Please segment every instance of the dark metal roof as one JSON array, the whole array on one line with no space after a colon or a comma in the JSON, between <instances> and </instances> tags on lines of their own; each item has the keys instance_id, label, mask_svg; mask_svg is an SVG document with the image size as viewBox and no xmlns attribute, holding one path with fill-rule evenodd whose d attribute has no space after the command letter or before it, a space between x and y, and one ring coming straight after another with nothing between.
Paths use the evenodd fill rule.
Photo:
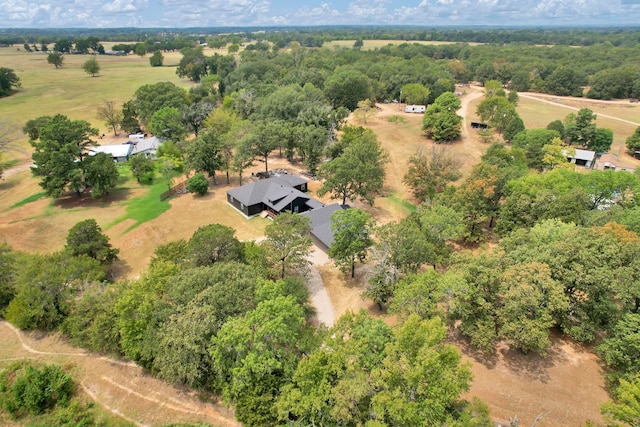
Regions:
<instances>
[{"instance_id":1,"label":"dark metal roof","mask_svg":"<svg viewBox=\"0 0 640 427\"><path fill-rule=\"evenodd\" d=\"M331 216L335 211L348 208L336 203L331 204L302 213L301 215L305 215L311 219L312 235L329 248L333 242L334 238L333 232L331 229Z\"/></svg>"},{"instance_id":2,"label":"dark metal roof","mask_svg":"<svg viewBox=\"0 0 640 427\"><path fill-rule=\"evenodd\" d=\"M227 191L227 194L247 206L255 205L259 203L263 203L279 212L283 208L294 200L299 197L313 200L306 194L292 187L295 185L307 184L307 180L293 175L281 175L283 176L269 178L235 188Z\"/></svg>"}]
</instances>

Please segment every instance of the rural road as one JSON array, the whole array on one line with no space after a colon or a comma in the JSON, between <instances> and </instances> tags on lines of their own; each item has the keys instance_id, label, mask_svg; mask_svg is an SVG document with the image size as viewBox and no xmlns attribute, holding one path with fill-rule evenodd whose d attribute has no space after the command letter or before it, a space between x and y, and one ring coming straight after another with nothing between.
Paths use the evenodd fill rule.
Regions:
<instances>
[{"instance_id":1,"label":"rural road","mask_svg":"<svg viewBox=\"0 0 640 427\"><path fill-rule=\"evenodd\" d=\"M307 279L307 286L309 290L311 303L316 311L316 318L318 322L330 327L334 325L336 319L334 309L317 267L325 264L329 261L327 255L320 249L315 244L309 258L311 262Z\"/></svg>"}]
</instances>

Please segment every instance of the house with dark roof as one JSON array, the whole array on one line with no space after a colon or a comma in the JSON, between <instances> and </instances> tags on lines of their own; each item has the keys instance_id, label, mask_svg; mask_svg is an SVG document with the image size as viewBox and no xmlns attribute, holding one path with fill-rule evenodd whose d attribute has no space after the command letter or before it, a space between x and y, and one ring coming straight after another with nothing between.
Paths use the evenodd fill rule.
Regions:
<instances>
[{"instance_id":1,"label":"house with dark roof","mask_svg":"<svg viewBox=\"0 0 640 427\"><path fill-rule=\"evenodd\" d=\"M312 198L307 193L307 180L293 175L283 175L265 179L235 188L227 191L227 202L247 217L255 216L265 210L273 216L285 211L300 213L325 206L322 203Z\"/></svg>"},{"instance_id":2,"label":"house with dark roof","mask_svg":"<svg viewBox=\"0 0 640 427\"><path fill-rule=\"evenodd\" d=\"M338 203L335 203L328 205L305 212L301 214L310 218L312 227L311 236L315 245L326 252L331 246L334 240L334 234L331 228L331 215L335 212L342 209L347 209L349 206L343 206Z\"/></svg>"}]
</instances>

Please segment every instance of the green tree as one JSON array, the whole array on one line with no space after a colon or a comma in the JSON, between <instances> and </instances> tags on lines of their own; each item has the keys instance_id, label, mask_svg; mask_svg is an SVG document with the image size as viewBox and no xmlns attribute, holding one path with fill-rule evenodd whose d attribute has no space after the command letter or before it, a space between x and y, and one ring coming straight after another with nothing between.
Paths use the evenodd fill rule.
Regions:
<instances>
[{"instance_id":1,"label":"green tree","mask_svg":"<svg viewBox=\"0 0 640 427\"><path fill-rule=\"evenodd\" d=\"M625 143L628 151L633 154L637 151L640 151L640 126L635 129L635 130L633 134L626 139Z\"/></svg>"},{"instance_id":2,"label":"green tree","mask_svg":"<svg viewBox=\"0 0 640 427\"><path fill-rule=\"evenodd\" d=\"M15 73L13 69L8 68L4 67L0 67L0 97L11 95L15 89L21 87L20 79Z\"/></svg>"},{"instance_id":3,"label":"green tree","mask_svg":"<svg viewBox=\"0 0 640 427\"><path fill-rule=\"evenodd\" d=\"M218 334L211 341L210 352L218 387L222 390L223 396L234 405L238 419L246 425L250 426L273 425L276 421L277 416L274 405L279 393L280 387L286 384L296 368L299 359L305 350L303 337L307 328L303 309L292 296L278 296L259 303L256 308L243 316L232 319L225 323Z\"/></svg>"},{"instance_id":4,"label":"green tree","mask_svg":"<svg viewBox=\"0 0 640 427\"><path fill-rule=\"evenodd\" d=\"M104 121L105 125L111 128L114 132L114 136L118 136L118 129L120 126L123 119L123 115L122 111L117 109L114 101L106 101L99 107L97 111L97 118Z\"/></svg>"},{"instance_id":5,"label":"green tree","mask_svg":"<svg viewBox=\"0 0 640 427\"><path fill-rule=\"evenodd\" d=\"M133 175L136 179L138 183L141 183L144 178L148 177L153 178L153 173L155 169L155 164L154 160L143 155L136 155L130 157L127 163L131 170Z\"/></svg>"},{"instance_id":6,"label":"green tree","mask_svg":"<svg viewBox=\"0 0 640 427\"><path fill-rule=\"evenodd\" d=\"M604 153L610 150L614 137L613 130L606 128L597 128L595 132L594 138L591 142L587 147L589 149L595 151L599 153Z\"/></svg>"},{"instance_id":7,"label":"green tree","mask_svg":"<svg viewBox=\"0 0 640 427\"><path fill-rule=\"evenodd\" d=\"M362 425L371 417L370 402L375 390L372 380L372 371L383 362L387 346L393 339L392 329L381 320L370 317L362 310L359 314L348 313L340 317L335 324L323 337L322 344L318 346L299 362L290 383L283 386L280 396L276 404L279 419L284 423L300 421L307 425Z\"/></svg>"},{"instance_id":8,"label":"green tree","mask_svg":"<svg viewBox=\"0 0 640 427\"><path fill-rule=\"evenodd\" d=\"M79 290L95 282L99 282L105 280L105 270L103 265L98 261L85 255L71 256L65 252L61 252L50 255L31 255L20 258L21 267L15 277L15 296L6 309L4 316L9 322L22 329L32 329L37 328L51 330L59 326L68 313L71 302Z\"/></svg>"},{"instance_id":9,"label":"green tree","mask_svg":"<svg viewBox=\"0 0 640 427\"><path fill-rule=\"evenodd\" d=\"M232 159L231 168L239 174L239 182L242 186L242 179L244 171L253 165L255 160L255 152L253 147L257 144L257 136L252 133L242 133L250 130L244 126L242 131L238 128L240 139L236 140Z\"/></svg>"},{"instance_id":10,"label":"green tree","mask_svg":"<svg viewBox=\"0 0 640 427\"><path fill-rule=\"evenodd\" d=\"M34 147L32 172L34 176L41 177L40 185L49 197L59 197L68 187L80 194L85 186L82 170L83 162L87 156L88 146L94 143L89 137L98 134L97 129L91 128L88 122L80 120L70 120L65 116L58 114L42 124L38 131L38 140L31 140L30 144Z\"/></svg>"},{"instance_id":11,"label":"green tree","mask_svg":"<svg viewBox=\"0 0 640 427\"><path fill-rule=\"evenodd\" d=\"M121 355L120 337L115 306L123 291L125 283L121 284L99 283L94 284L83 291L82 295L72 300L70 304L69 313L61 325L61 329L73 344L90 350L94 352Z\"/></svg>"},{"instance_id":12,"label":"green tree","mask_svg":"<svg viewBox=\"0 0 640 427\"><path fill-rule=\"evenodd\" d=\"M25 125L22 129L23 133L27 135L29 139L34 141L39 139L39 133L41 128L48 123L52 116L40 116L35 119L31 119L27 121Z\"/></svg>"},{"instance_id":13,"label":"green tree","mask_svg":"<svg viewBox=\"0 0 640 427\"><path fill-rule=\"evenodd\" d=\"M182 115L179 109L172 107L163 107L152 115L148 126L151 132L160 137L169 139L175 142L181 141L187 134L187 130L182 120Z\"/></svg>"},{"instance_id":14,"label":"green tree","mask_svg":"<svg viewBox=\"0 0 640 427\"><path fill-rule=\"evenodd\" d=\"M439 426L445 424L451 417L451 409L458 401L462 393L469 390L472 375L468 364L463 364L460 353L456 347L450 344L444 344L446 333L446 327L439 318L424 320L412 314L394 333L394 340L386 347L384 361L373 371L375 393L371 400L372 418L383 425L419 425L424 423L429 426Z\"/></svg>"},{"instance_id":15,"label":"green tree","mask_svg":"<svg viewBox=\"0 0 640 427\"><path fill-rule=\"evenodd\" d=\"M506 124L504 128L503 139L507 142L512 142L516 135L521 132L525 131L525 126L523 120L516 114L516 116Z\"/></svg>"},{"instance_id":16,"label":"green tree","mask_svg":"<svg viewBox=\"0 0 640 427\"><path fill-rule=\"evenodd\" d=\"M83 63L82 69L88 74L89 74L93 77L94 77L98 74L99 74L101 68L98 62L95 58L91 58Z\"/></svg>"},{"instance_id":17,"label":"green tree","mask_svg":"<svg viewBox=\"0 0 640 427\"><path fill-rule=\"evenodd\" d=\"M430 94L430 90L421 84L417 83L410 83L402 86L401 91L403 100L404 99L407 104L413 104L424 105L428 104Z\"/></svg>"},{"instance_id":18,"label":"green tree","mask_svg":"<svg viewBox=\"0 0 640 427\"><path fill-rule=\"evenodd\" d=\"M3 312L6 306L8 305L15 295L14 281L17 270L16 254L14 253L9 245L3 242L4 243L0 243L0 312Z\"/></svg>"},{"instance_id":19,"label":"green tree","mask_svg":"<svg viewBox=\"0 0 640 427\"><path fill-rule=\"evenodd\" d=\"M313 245L310 237L311 225L310 218L290 212L283 212L274 218L274 219L265 229L265 233L266 239L264 243L267 250L268 257L272 265L281 264L281 278L285 278L285 272L288 270L299 272L305 271L309 263L307 258Z\"/></svg>"},{"instance_id":20,"label":"green tree","mask_svg":"<svg viewBox=\"0 0 640 427\"><path fill-rule=\"evenodd\" d=\"M154 113L164 107L173 107L179 110L183 107L187 105L187 94L185 90L176 86L175 84L168 82L160 82L153 84L146 84L137 89L135 93L135 98L133 102L133 109L140 120L144 125L148 125Z\"/></svg>"},{"instance_id":21,"label":"green tree","mask_svg":"<svg viewBox=\"0 0 640 427\"><path fill-rule=\"evenodd\" d=\"M554 138L549 144L545 144L542 148L543 157L542 160L544 167L550 169L559 168L557 167L573 170L576 166L568 161L568 156L575 156L575 149L570 147L565 148L564 144L560 138Z\"/></svg>"},{"instance_id":22,"label":"green tree","mask_svg":"<svg viewBox=\"0 0 640 427\"><path fill-rule=\"evenodd\" d=\"M392 303L389 308L390 313L398 314L401 318L406 318L410 315L414 314L423 319L429 319L443 314L438 306L445 294L446 290L446 281L442 276L433 270L428 270L423 273L409 275L401 279L395 286Z\"/></svg>"},{"instance_id":23,"label":"green tree","mask_svg":"<svg viewBox=\"0 0 640 427\"><path fill-rule=\"evenodd\" d=\"M455 281L455 286L449 290L451 295L450 310L452 317L459 321L459 329L461 333L469 338L471 345L484 352L491 353L495 350L495 343L497 339L499 320L495 309L500 306L500 279L502 275L503 267L502 259L497 255L481 254L475 257L465 256L459 257L453 267L461 274L462 280Z\"/></svg>"},{"instance_id":24,"label":"green tree","mask_svg":"<svg viewBox=\"0 0 640 427\"><path fill-rule=\"evenodd\" d=\"M130 100L124 103L122 109L122 116L120 124L121 129L130 134L138 132L140 129L140 125L136 111L134 102Z\"/></svg>"},{"instance_id":25,"label":"green tree","mask_svg":"<svg viewBox=\"0 0 640 427\"><path fill-rule=\"evenodd\" d=\"M294 131L295 137L297 140L297 145L296 147L304 163L312 174L316 173L323 157L328 140L328 130L325 128L313 125L299 125Z\"/></svg>"},{"instance_id":26,"label":"green tree","mask_svg":"<svg viewBox=\"0 0 640 427\"><path fill-rule=\"evenodd\" d=\"M430 249L428 252L427 262L433 265L434 269L444 261L449 256L453 249L451 243L463 237L465 232L465 225L463 213L453 208L446 206L441 203L433 203L423 204L418 210L416 214L420 223L420 228L424 236L428 241L430 245Z\"/></svg>"},{"instance_id":27,"label":"green tree","mask_svg":"<svg viewBox=\"0 0 640 427\"><path fill-rule=\"evenodd\" d=\"M551 142L560 135L557 131L545 129L529 129L517 134L512 141L513 147L523 150L525 153L526 160L529 167L540 171L544 169L544 164L543 160L544 156L543 147Z\"/></svg>"},{"instance_id":28,"label":"green tree","mask_svg":"<svg viewBox=\"0 0 640 427\"><path fill-rule=\"evenodd\" d=\"M189 192L197 194L201 196L205 195L208 191L209 183L206 177L202 173L198 173L191 177L188 181L187 188Z\"/></svg>"},{"instance_id":29,"label":"green tree","mask_svg":"<svg viewBox=\"0 0 640 427\"><path fill-rule=\"evenodd\" d=\"M373 205L375 195L379 193L383 186L386 173L385 165L388 161L388 154L380 145L372 131L366 130L362 135L347 146L341 156L334 159L322 165L319 171L319 177L324 180L322 187L317 192L321 196L327 193L331 193L331 199L342 199L342 205L346 204L347 199L352 200L359 199Z\"/></svg>"},{"instance_id":30,"label":"green tree","mask_svg":"<svg viewBox=\"0 0 640 427\"><path fill-rule=\"evenodd\" d=\"M255 289L261 280L254 270L235 262L218 263L213 266L186 270L175 279L168 297L176 303L185 301L168 320L167 324L162 327L159 339L159 351L153 365L161 377L173 383L203 389L212 388L216 385L209 348L211 339L217 334L226 321L236 316L241 316L256 307ZM172 298L172 294L181 295L180 299Z\"/></svg>"},{"instance_id":31,"label":"green tree","mask_svg":"<svg viewBox=\"0 0 640 427\"><path fill-rule=\"evenodd\" d=\"M622 380L616 392L616 401L603 404L601 408L601 412L608 424L612 426L626 426L633 427L640 424L640 379L636 378L635 380L631 381Z\"/></svg>"},{"instance_id":32,"label":"green tree","mask_svg":"<svg viewBox=\"0 0 640 427\"><path fill-rule=\"evenodd\" d=\"M117 186L119 175L118 170L111 156L105 153L98 153L83 160L83 172L85 185L90 189L91 197L95 199L107 194Z\"/></svg>"},{"instance_id":33,"label":"green tree","mask_svg":"<svg viewBox=\"0 0 640 427\"><path fill-rule=\"evenodd\" d=\"M193 102L189 105L181 109L182 121L190 132L194 132L195 136L197 137L201 128L203 127L206 119L214 108L213 104L207 101L203 100L198 102Z\"/></svg>"},{"instance_id":34,"label":"green tree","mask_svg":"<svg viewBox=\"0 0 640 427\"><path fill-rule=\"evenodd\" d=\"M508 125L514 120L519 117L515 109L515 107L506 97L500 96L492 96L484 99L478 106L475 113L480 117L482 121L487 122L489 125L497 130L499 134L502 134Z\"/></svg>"},{"instance_id":35,"label":"green tree","mask_svg":"<svg viewBox=\"0 0 640 427\"><path fill-rule=\"evenodd\" d=\"M433 146L429 153L420 150L413 155L409 160L409 166L402 182L411 187L414 196L419 200L422 201L433 199L436 194L444 191L448 183L458 180L461 176L460 170L461 162L450 153L443 147L439 147Z\"/></svg>"},{"instance_id":36,"label":"green tree","mask_svg":"<svg viewBox=\"0 0 640 427\"><path fill-rule=\"evenodd\" d=\"M554 281L551 276L551 271L548 265L533 262L514 266L506 270L501 277L501 292L502 304L497 312L500 323L500 335L505 338L515 347L526 353L532 351L545 355L548 348L551 344L549 336L551 327L555 326L560 314L569 308L569 301L564 292L562 285Z\"/></svg>"},{"instance_id":37,"label":"green tree","mask_svg":"<svg viewBox=\"0 0 640 427\"><path fill-rule=\"evenodd\" d=\"M560 139L564 140L565 138L565 130L563 122L560 120L554 120L547 125L546 129L550 130L554 130L558 132L560 136Z\"/></svg>"},{"instance_id":38,"label":"green tree","mask_svg":"<svg viewBox=\"0 0 640 427\"><path fill-rule=\"evenodd\" d=\"M555 95L562 96L583 96L583 91L582 86L586 85L586 78L576 67L570 66L562 66L555 69L544 81L544 86L545 92Z\"/></svg>"},{"instance_id":39,"label":"green tree","mask_svg":"<svg viewBox=\"0 0 640 427\"><path fill-rule=\"evenodd\" d=\"M460 99L450 92L445 92L436 99L427 109L424 116L422 129L424 130L426 135L437 143L444 142L448 142L457 139L461 135L462 117L456 114L461 105Z\"/></svg>"},{"instance_id":40,"label":"green tree","mask_svg":"<svg viewBox=\"0 0 640 427\"><path fill-rule=\"evenodd\" d=\"M73 256L87 255L103 264L109 264L116 260L119 250L113 248L109 242L109 238L104 234L99 226L94 219L87 219L76 224L70 229L67 236L65 249Z\"/></svg>"},{"instance_id":41,"label":"green tree","mask_svg":"<svg viewBox=\"0 0 640 427\"><path fill-rule=\"evenodd\" d=\"M333 232L334 239L328 252L329 256L333 259L337 266L344 272L350 269L352 279L355 275L355 261L364 262L370 247L373 243L370 235L374 225L374 221L370 214L359 209L342 209L335 212L331 215L331 229Z\"/></svg>"},{"instance_id":42,"label":"green tree","mask_svg":"<svg viewBox=\"0 0 640 427\"><path fill-rule=\"evenodd\" d=\"M241 260L243 255L242 248L242 243L234 236L235 232L231 227L218 224L210 224L198 228L189 241L187 250L190 252L191 262L196 266L204 266L225 261L237 261Z\"/></svg>"},{"instance_id":43,"label":"green tree","mask_svg":"<svg viewBox=\"0 0 640 427\"><path fill-rule=\"evenodd\" d=\"M222 142L215 129L208 129L205 133L199 136L188 145L186 149L186 163L188 168L197 172L206 172L213 180L214 184L216 184L215 174L217 170L221 170L224 166L224 159L222 151Z\"/></svg>"},{"instance_id":44,"label":"green tree","mask_svg":"<svg viewBox=\"0 0 640 427\"><path fill-rule=\"evenodd\" d=\"M351 69L341 68L332 73L326 80L324 87L324 92L334 108L344 107L352 111L356 109L359 101L371 98L372 92L370 79L364 74L359 71Z\"/></svg>"},{"instance_id":45,"label":"green tree","mask_svg":"<svg viewBox=\"0 0 640 427\"><path fill-rule=\"evenodd\" d=\"M593 113L593 111L587 108L581 108L577 115L570 113L565 119L565 135L568 142L573 145L588 147L594 143L596 132L596 126L595 122L597 115Z\"/></svg>"},{"instance_id":46,"label":"green tree","mask_svg":"<svg viewBox=\"0 0 640 427\"><path fill-rule=\"evenodd\" d=\"M268 172L268 158L271 152L277 148L285 137L287 131L286 128L286 122L281 121L262 121L257 123L254 129L255 137L253 140L253 149L256 156L260 156L264 161L265 167L265 172Z\"/></svg>"},{"instance_id":47,"label":"green tree","mask_svg":"<svg viewBox=\"0 0 640 427\"><path fill-rule=\"evenodd\" d=\"M63 64L64 60L62 53L58 52L52 52L47 55L47 63L50 64L54 65L56 69L61 68Z\"/></svg>"},{"instance_id":48,"label":"green tree","mask_svg":"<svg viewBox=\"0 0 640 427\"><path fill-rule=\"evenodd\" d=\"M176 74L181 78L185 77L194 82L199 82L202 77L207 75L208 73L207 67L203 51L203 47L200 46L196 47L186 47L180 50L182 57L176 69Z\"/></svg>"},{"instance_id":49,"label":"green tree","mask_svg":"<svg viewBox=\"0 0 640 427\"><path fill-rule=\"evenodd\" d=\"M374 102L368 99L362 100L357 103L357 107L354 112L354 116L358 121L362 123L366 125L369 120L375 117L378 111Z\"/></svg>"},{"instance_id":50,"label":"green tree","mask_svg":"<svg viewBox=\"0 0 640 427\"><path fill-rule=\"evenodd\" d=\"M149 59L150 65L153 67L161 67L163 66L164 58L160 50L155 50L151 57Z\"/></svg>"},{"instance_id":51,"label":"green tree","mask_svg":"<svg viewBox=\"0 0 640 427\"><path fill-rule=\"evenodd\" d=\"M627 313L618 321L613 330L611 336L607 337L598 348L598 352L611 370L613 379L624 378L631 380L640 370L640 313Z\"/></svg>"}]
</instances>

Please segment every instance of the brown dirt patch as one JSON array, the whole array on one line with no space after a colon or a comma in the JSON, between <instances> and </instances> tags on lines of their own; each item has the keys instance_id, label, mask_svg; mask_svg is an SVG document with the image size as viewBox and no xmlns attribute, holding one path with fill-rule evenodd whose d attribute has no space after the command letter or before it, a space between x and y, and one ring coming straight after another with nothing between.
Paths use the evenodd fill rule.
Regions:
<instances>
[{"instance_id":1,"label":"brown dirt patch","mask_svg":"<svg viewBox=\"0 0 640 427\"><path fill-rule=\"evenodd\" d=\"M605 386L602 369L597 358L593 353L558 335L553 335L552 345L546 358L533 353L527 355L509 349L507 345L499 345L496 354L487 357L476 352L468 346L465 340L459 338L454 341L463 353L463 359L470 362L474 377L470 391L463 397L468 398L477 396L488 405L493 419L507 426L509 418L517 416L523 425L531 425L537 415L546 414L538 425L546 427L565 427L583 425L589 420L600 423L603 421L598 406L609 399Z\"/></svg>"},{"instance_id":2,"label":"brown dirt patch","mask_svg":"<svg viewBox=\"0 0 640 427\"><path fill-rule=\"evenodd\" d=\"M214 426L239 426L232 412L214 401L204 402L193 392L171 386L159 379L153 377L134 364L86 353L69 345L58 334L25 333L19 332L5 322L0 322L0 363L23 358L41 360L48 363L57 363L72 371L73 376L87 396L109 411L137 425L148 426L164 425L169 422L176 423L191 423L200 422L209 423Z\"/></svg>"}]
</instances>

